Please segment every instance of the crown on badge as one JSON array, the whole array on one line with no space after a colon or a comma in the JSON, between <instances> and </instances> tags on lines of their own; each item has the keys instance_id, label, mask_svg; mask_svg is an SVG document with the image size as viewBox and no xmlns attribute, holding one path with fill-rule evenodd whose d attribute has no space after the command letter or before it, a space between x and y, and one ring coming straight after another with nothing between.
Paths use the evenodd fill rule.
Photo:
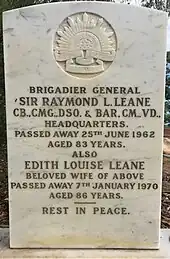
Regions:
<instances>
[{"instance_id":1,"label":"crown on badge","mask_svg":"<svg viewBox=\"0 0 170 259\"><path fill-rule=\"evenodd\" d=\"M66 61L66 71L74 73L96 73L100 72L104 70L103 61L113 61L115 55L117 42L115 33L113 29L107 28L103 18L96 16L90 16L85 12L73 17L68 17L66 22L60 27L56 34L56 47L54 51L55 57L57 61Z\"/></svg>"}]
</instances>

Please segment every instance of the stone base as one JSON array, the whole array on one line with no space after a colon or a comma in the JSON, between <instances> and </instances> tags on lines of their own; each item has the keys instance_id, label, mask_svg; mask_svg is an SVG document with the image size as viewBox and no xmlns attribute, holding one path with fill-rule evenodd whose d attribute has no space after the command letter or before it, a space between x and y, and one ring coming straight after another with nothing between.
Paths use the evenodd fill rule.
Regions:
<instances>
[{"instance_id":1,"label":"stone base","mask_svg":"<svg viewBox=\"0 0 170 259\"><path fill-rule=\"evenodd\" d=\"M58 258L56 259L69 258L94 258L98 259L102 258L109 259L109 258L116 259L170 259L170 229L162 229L161 232L160 250L129 250L107 249L51 249L9 249L9 230L6 228L3 229L0 229L0 258L6 258L11 259L15 258L19 259L42 259L44 258L49 259Z\"/></svg>"}]
</instances>

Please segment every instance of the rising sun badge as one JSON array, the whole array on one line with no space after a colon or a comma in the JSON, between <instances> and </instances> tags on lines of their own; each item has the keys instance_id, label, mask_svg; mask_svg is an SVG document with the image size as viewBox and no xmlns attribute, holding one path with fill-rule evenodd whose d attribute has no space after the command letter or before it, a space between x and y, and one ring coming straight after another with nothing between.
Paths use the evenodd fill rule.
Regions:
<instances>
[{"instance_id":1,"label":"rising sun badge","mask_svg":"<svg viewBox=\"0 0 170 259\"><path fill-rule=\"evenodd\" d=\"M101 17L97 15L90 13L85 12L72 15L64 20L59 27L55 35L53 51L56 60L63 70L74 76L82 78L95 76L107 69L115 58L117 47L117 39L116 34L114 30L108 22Z\"/></svg>"}]
</instances>

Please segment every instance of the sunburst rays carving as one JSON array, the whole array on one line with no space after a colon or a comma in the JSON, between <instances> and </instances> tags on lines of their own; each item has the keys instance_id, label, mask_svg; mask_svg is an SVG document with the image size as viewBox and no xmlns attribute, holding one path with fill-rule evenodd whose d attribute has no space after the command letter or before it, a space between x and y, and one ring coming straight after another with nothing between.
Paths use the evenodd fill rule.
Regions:
<instances>
[{"instance_id":1,"label":"sunburst rays carving","mask_svg":"<svg viewBox=\"0 0 170 259\"><path fill-rule=\"evenodd\" d=\"M67 72L80 74L97 73L101 72L105 70L104 62L111 62L114 60L117 48L117 41L115 32L111 26L101 17L94 14L83 12L85 13L79 13L67 18L60 26L56 33L54 45L54 54L56 61L61 62L66 62L65 69Z\"/></svg>"}]
</instances>

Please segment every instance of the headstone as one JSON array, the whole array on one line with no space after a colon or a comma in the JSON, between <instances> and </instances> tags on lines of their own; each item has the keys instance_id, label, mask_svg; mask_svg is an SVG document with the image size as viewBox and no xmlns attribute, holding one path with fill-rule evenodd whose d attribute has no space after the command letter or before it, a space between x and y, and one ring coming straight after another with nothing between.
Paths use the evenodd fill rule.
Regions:
<instances>
[{"instance_id":1,"label":"headstone","mask_svg":"<svg viewBox=\"0 0 170 259\"><path fill-rule=\"evenodd\" d=\"M170 18L168 21L168 27L167 40L167 51L170 51Z\"/></svg>"},{"instance_id":2,"label":"headstone","mask_svg":"<svg viewBox=\"0 0 170 259\"><path fill-rule=\"evenodd\" d=\"M161 184L162 150L165 60L167 15L163 12L119 4L99 2L70 2L39 5L4 12L4 36L7 120L10 215L10 247L15 248L42 248L159 248Z\"/></svg>"}]
</instances>

